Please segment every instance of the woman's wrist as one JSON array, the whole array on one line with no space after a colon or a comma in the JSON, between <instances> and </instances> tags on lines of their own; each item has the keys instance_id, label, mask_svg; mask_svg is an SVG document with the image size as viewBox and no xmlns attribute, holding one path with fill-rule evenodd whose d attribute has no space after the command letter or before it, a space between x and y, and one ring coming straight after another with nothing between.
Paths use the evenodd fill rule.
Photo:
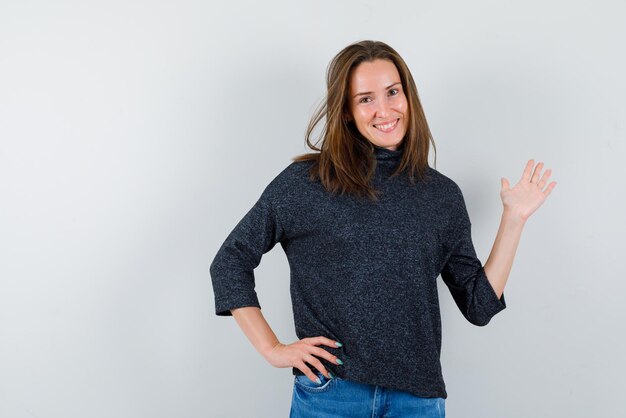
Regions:
<instances>
[{"instance_id":1,"label":"woman's wrist","mask_svg":"<svg viewBox=\"0 0 626 418\"><path fill-rule=\"evenodd\" d=\"M268 345L265 349L260 350L263 357L267 360L269 360L271 354L274 349L278 346L282 345L283 344L279 342L281 341L275 340L277 341L273 343Z\"/></svg>"},{"instance_id":2,"label":"woman's wrist","mask_svg":"<svg viewBox=\"0 0 626 418\"><path fill-rule=\"evenodd\" d=\"M501 220L506 222L508 224L515 226L523 227L525 224L527 219L516 209L511 207L505 206L503 210Z\"/></svg>"}]
</instances>

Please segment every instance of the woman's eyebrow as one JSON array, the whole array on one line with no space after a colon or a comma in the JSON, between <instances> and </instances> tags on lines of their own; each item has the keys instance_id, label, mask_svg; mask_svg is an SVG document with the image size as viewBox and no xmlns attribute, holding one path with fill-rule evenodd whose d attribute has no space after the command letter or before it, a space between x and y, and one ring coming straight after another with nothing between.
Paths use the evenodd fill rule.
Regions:
<instances>
[{"instance_id":1,"label":"woman's eyebrow","mask_svg":"<svg viewBox=\"0 0 626 418\"><path fill-rule=\"evenodd\" d=\"M354 98L361 95L371 94L374 92L362 92L354 95L353 98ZM388 89L392 87L397 84L400 84L400 82L396 82L386 87L385 89Z\"/></svg>"}]
</instances>

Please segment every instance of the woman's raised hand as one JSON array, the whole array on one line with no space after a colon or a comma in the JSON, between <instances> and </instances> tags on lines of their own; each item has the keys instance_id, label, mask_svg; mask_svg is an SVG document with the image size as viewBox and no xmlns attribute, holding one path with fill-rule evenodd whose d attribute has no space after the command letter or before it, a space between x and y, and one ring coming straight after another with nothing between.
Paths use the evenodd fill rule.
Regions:
<instances>
[{"instance_id":1,"label":"woman's raised hand","mask_svg":"<svg viewBox=\"0 0 626 418\"><path fill-rule=\"evenodd\" d=\"M338 348L341 344L337 345L335 341L323 336L316 336L302 339L287 345L279 343L272 348L265 356L268 361L272 366L280 368L289 367L295 367L300 370L313 381L316 381L317 377L306 364L307 363L313 366L329 379L332 378L320 360L316 356L323 358L335 364L344 364L337 357L317 345L324 345L333 348Z\"/></svg>"},{"instance_id":2,"label":"woman's raised hand","mask_svg":"<svg viewBox=\"0 0 626 418\"><path fill-rule=\"evenodd\" d=\"M505 210L508 210L517 215L524 221L541 206L557 184L554 180L546 187L546 183L550 177L551 173L551 169L547 169L540 178L540 174L544 164L543 162L539 162L533 171L534 163L534 159L530 159L527 163L521 178L515 186L511 189L507 178L501 179L502 188L500 194Z\"/></svg>"}]
</instances>

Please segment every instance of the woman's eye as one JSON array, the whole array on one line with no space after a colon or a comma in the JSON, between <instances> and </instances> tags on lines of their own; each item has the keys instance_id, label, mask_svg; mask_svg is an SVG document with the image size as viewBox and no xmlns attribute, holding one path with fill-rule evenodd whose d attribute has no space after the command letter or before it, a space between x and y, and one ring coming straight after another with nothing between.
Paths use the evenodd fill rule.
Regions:
<instances>
[{"instance_id":1,"label":"woman's eye","mask_svg":"<svg viewBox=\"0 0 626 418\"><path fill-rule=\"evenodd\" d=\"M399 89L395 89L395 88L388 91L391 93L393 93L390 95L394 96L399 94ZM359 100L359 103L366 103L365 99L370 99L370 97L368 96ZM391 92L396 92L394 93Z\"/></svg>"}]
</instances>

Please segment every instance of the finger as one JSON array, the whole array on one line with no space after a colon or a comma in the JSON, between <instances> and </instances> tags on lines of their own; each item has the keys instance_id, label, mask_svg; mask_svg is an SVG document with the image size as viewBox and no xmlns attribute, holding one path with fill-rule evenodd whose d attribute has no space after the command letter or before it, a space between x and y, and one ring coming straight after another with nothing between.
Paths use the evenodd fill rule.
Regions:
<instances>
[{"instance_id":1,"label":"finger","mask_svg":"<svg viewBox=\"0 0 626 418\"><path fill-rule=\"evenodd\" d=\"M536 183L538 182L540 173L544 165L544 163L543 162L539 162L535 168L534 171L533 175L530 181L532 182L530 183Z\"/></svg>"},{"instance_id":2,"label":"finger","mask_svg":"<svg viewBox=\"0 0 626 418\"><path fill-rule=\"evenodd\" d=\"M543 188L550 176L552 171L551 169L547 169L544 173L537 185L538 185L539 189L543 189Z\"/></svg>"},{"instance_id":3,"label":"finger","mask_svg":"<svg viewBox=\"0 0 626 418\"><path fill-rule=\"evenodd\" d=\"M503 177L501 179L501 185L503 190L508 190L510 187L510 185L507 179Z\"/></svg>"},{"instance_id":4,"label":"finger","mask_svg":"<svg viewBox=\"0 0 626 418\"><path fill-rule=\"evenodd\" d=\"M332 354L320 347L310 347L311 351L309 352L319 357L323 358L334 364L341 365L343 364L343 361L336 356Z\"/></svg>"},{"instance_id":5,"label":"finger","mask_svg":"<svg viewBox=\"0 0 626 418\"><path fill-rule=\"evenodd\" d=\"M326 377L330 380L331 378L328 374L328 372L324 366L319 359L312 355L308 354L302 359L304 360L308 363L313 366L319 371ZM312 380L313 380L314 382L317 377L316 375Z\"/></svg>"},{"instance_id":6,"label":"finger","mask_svg":"<svg viewBox=\"0 0 626 418\"><path fill-rule=\"evenodd\" d=\"M300 370L312 381L319 384L320 382L317 381L318 377L312 372L310 368L305 365L307 364L303 362L299 364L298 363L297 368Z\"/></svg>"},{"instance_id":7,"label":"finger","mask_svg":"<svg viewBox=\"0 0 626 418\"><path fill-rule=\"evenodd\" d=\"M545 196L548 197L553 189L556 187L557 182L555 180L548 185L548 187L544 193Z\"/></svg>"},{"instance_id":8,"label":"finger","mask_svg":"<svg viewBox=\"0 0 626 418\"><path fill-rule=\"evenodd\" d=\"M309 338L309 340L312 344L317 345L318 345L322 344L333 348L337 348L343 346L343 344L337 341L328 338L323 336L316 336L318 337L313 337Z\"/></svg>"},{"instance_id":9,"label":"finger","mask_svg":"<svg viewBox=\"0 0 626 418\"><path fill-rule=\"evenodd\" d=\"M522 181L526 181L526 182L530 181L531 174L533 165L534 165L534 159L530 159L527 163L523 172L522 176L520 180Z\"/></svg>"}]
</instances>

